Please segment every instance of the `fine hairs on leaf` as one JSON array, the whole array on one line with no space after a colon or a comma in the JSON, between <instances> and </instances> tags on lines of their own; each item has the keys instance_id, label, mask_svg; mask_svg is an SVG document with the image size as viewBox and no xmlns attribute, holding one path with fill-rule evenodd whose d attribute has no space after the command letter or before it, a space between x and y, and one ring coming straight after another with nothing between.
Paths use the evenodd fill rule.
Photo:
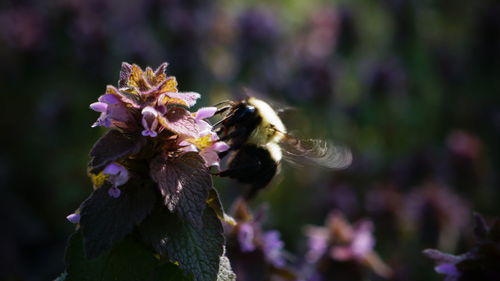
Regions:
<instances>
[{"instance_id":1,"label":"fine hairs on leaf","mask_svg":"<svg viewBox=\"0 0 500 281\"><path fill-rule=\"evenodd\" d=\"M133 154L138 153L145 143L145 138L139 135L127 135L117 130L114 129L109 131L96 142L89 154L91 159L88 165L89 167L89 171L93 173L97 173L103 169L108 164L117 160Z\"/></svg>"},{"instance_id":2,"label":"fine hairs on leaf","mask_svg":"<svg viewBox=\"0 0 500 281\"><path fill-rule=\"evenodd\" d=\"M209 191L212 187L212 182L210 174L204 164L204 160L197 153L191 152L183 154L176 158L171 159L162 157L159 157L152 161L150 168L151 177L157 183L161 193L164 198L164 203L171 212L176 211L180 217L186 220L191 224L197 227L201 227L202 223L202 217Z\"/></svg>"},{"instance_id":3,"label":"fine hairs on leaf","mask_svg":"<svg viewBox=\"0 0 500 281\"><path fill-rule=\"evenodd\" d=\"M194 138L196 138L200 132L198 127L196 124L195 120L191 114L186 109L179 107L173 107L170 108L168 112L166 113L165 118L160 118L159 122L169 130L183 136Z\"/></svg>"},{"instance_id":4,"label":"fine hairs on leaf","mask_svg":"<svg viewBox=\"0 0 500 281\"><path fill-rule=\"evenodd\" d=\"M109 184L105 184L93 192L81 205L81 219L80 224L84 239L85 248L85 252L90 259L98 256L103 252L111 248L114 243L122 239L131 232L134 226L139 224L151 211L156 201L157 193L154 187L154 183L147 179L133 178L124 185L119 187L122 190L120 198L113 198L108 194Z\"/></svg>"},{"instance_id":5,"label":"fine hairs on leaf","mask_svg":"<svg viewBox=\"0 0 500 281\"><path fill-rule=\"evenodd\" d=\"M195 227L188 222L181 219L174 213L171 213L165 206L158 206L140 227L141 236L145 242L162 255L168 256L173 261L178 262L181 269L183 269L186 275L191 275L195 281L210 281L221 280L219 281L233 280L230 268L227 264L223 264L221 269L222 273L219 274L221 258L224 253L224 238L222 225L214 211L208 206L203 213L201 228Z\"/></svg>"}]
</instances>

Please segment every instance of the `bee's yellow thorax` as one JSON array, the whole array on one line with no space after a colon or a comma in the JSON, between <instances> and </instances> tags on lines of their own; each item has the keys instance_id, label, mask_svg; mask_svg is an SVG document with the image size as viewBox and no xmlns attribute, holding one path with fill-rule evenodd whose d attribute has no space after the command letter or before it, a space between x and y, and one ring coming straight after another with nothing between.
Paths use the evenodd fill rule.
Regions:
<instances>
[{"instance_id":1,"label":"bee's yellow thorax","mask_svg":"<svg viewBox=\"0 0 500 281\"><path fill-rule=\"evenodd\" d=\"M255 144L260 145L265 145L269 143L279 143L284 136L282 135L287 132L284 124L270 105L263 101L252 97L248 99L248 103L254 106L257 110L262 120L252 133L248 141Z\"/></svg>"}]
</instances>

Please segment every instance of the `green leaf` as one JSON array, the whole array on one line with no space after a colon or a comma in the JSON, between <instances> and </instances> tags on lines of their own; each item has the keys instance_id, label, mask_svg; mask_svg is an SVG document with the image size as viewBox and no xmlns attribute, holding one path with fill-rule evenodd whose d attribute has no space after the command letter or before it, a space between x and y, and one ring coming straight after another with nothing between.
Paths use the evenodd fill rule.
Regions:
<instances>
[{"instance_id":1,"label":"green leaf","mask_svg":"<svg viewBox=\"0 0 500 281\"><path fill-rule=\"evenodd\" d=\"M127 183L119 187L122 191L120 197L116 198L111 197L108 193L109 186L108 182L96 190L83 202L80 208L81 212L80 226L84 237L85 251L89 258L96 257L113 246L114 243L124 238L127 234L131 232L134 226L140 224L145 217L150 213L156 201L157 193L152 182L148 180L132 177Z\"/></svg>"},{"instance_id":2,"label":"green leaf","mask_svg":"<svg viewBox=\"0 0 500 281\"><path fill-rule=\"evenodd\" d=\"M172 212L175 210L182 218L188 221L193 225L200 227L202 223L202 217L209 191L212 187L212 180L203 160L198 153L192 152L182 154L178 157L173 159L160 157L153 160L150 166L150 172L152 179L156 182L164 198L166 207Z\"/></svg>"},{"instance_id":3,"label":"green leaf","mask_svg":"<svg viewBox=\"0 0 500 281\"><path fill-rule=\"evenodd\" d=\"M110 163L125 157L139 152L145 143L145 138L139 135L129 135L113 129L109 131L96 142L92 148L89 155L90 155L91 159L88 165L90 172L97 173Z\"/></svg>"},{"instance_id":4,"label":"green leaf","mask_svg":"<svg viewBox=\"0 0 500 281\"><path fill-rule=\"evenodd\" d=\"M217 280L219 270L220 260L223 255L224 239L222 225L215 213L211 208L206 208L203 214L202 228L195 227L186 221L184 221L164 207L156 209L144 222L140 228L140 232L143 239L155 249L159 253L167 256L172 260L177 262L187 275L192 275L195 281L213 281ZM224 272L227 272L227 265L223 265ZM224 273L222 277L228 275Z\"/></svg>"},{"instance_id":5,"label":"green leaf","mask_svg":"<svg viewBox=\"0 0 500 281\"><path fill-rule=\"evenodd\" d=\"M149 251L142 245L129 236L115 246L112 250L101 256L95 259L87 259L84 254L82 233L80 231L73 234L70 239L68 247L66 251L66 269L67 273L65 281L110 281L114 280L125 281L189 281L190 279L185 277L180 269L176 265L155 258L153 253Z\"/></svg>"}]
</instances>

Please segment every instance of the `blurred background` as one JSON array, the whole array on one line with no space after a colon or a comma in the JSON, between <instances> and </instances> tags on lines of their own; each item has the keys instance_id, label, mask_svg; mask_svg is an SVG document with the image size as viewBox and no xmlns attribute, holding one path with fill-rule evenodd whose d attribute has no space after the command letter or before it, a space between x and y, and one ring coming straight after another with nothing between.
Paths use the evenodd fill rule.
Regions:
<instances>
[{"instance_id":1,"label":"blurred background","mask_svg":"<svg viewBox=\"0 0 500 281\"><path fill-rule=\"evenodd\" d=\"M269 212L265 227L279 230L290 255L300 257L307 249L304 225L322 225L330 210L339 210L352 222L365 217L375 224L376 252L395 271L392 280L443 280L433 269L434 264L420 253L424 248L436 248L452 253L462 253L473 244L471 213L476 210L490 220L499 214L500 120L500 7L499 1L432 0L286 1L118 0L17 1L5 0L0 3L0 69L2 134L0 162L0 280L51 280L64 270L63 256L66 240L74 227L65 219L93 189L86 173L87 152L104 130L89 127L99 115L88 108L109 84L116 85L122 60L154 68L164 61L171 63L166 72L177 77L180 91L195 91L203 94L199 106L240 97L242 87L249 87L269 99L292 108L283 117L289 129L301 136L326 138L352 147L354 163L348 170L334 171L284 165L280 176L269 190L261 192L252 207L267 201ZM229 208L236 195L233 181L216 178L216 185L221 191L225 207Z\"/></svg>"}]
</instances>

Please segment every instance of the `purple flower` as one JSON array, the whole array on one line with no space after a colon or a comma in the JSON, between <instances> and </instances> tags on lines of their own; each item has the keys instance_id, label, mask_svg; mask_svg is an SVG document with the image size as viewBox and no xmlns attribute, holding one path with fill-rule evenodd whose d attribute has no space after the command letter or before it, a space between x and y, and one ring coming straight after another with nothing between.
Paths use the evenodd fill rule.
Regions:
<instances>
[{"instance_id":1,"label":"purple flower","mask_svg":"<svg viewBox=\"0 0 500 281\"><path fill-rule=\"evenodd\" d=\"M206 167L216 166L218 169L219 165L220 159L218 155L218 152L222 152L228 150L230 147L226 143L221 141L217 141L218 139L217 137L217 140L213 140L213 144L200 151L200 155L205 161Z\"/></svg>"},{"instance_id":2,"label":"purple flower","mask_svg":"<svg viewBox=\"0 0 500 281\"><path fill-rule=\"evenodd\" d=\"M373 233L373 222L366 220L362 221L352 226L339 211L334 211L328 216L325 227L308 227L305 232L309 237L309 250L306 259L312 265L320 264L325 260L331 259L341 262L353 262L363 266L369 266L377 275L387 278L392 275L392 271L380 258L374 250L375 240Z\"/></svg>"},{"instance_id":3,"label":"purple flower","mask_svg":"<svg viewBox=\"0 0 500 281\"><path fill-rule=\"evenodd\" d=\"M109 195L112 197L117 198L120 196L121 192L117 187L124 184L128 181L129 177L129 173L125 167L119 164L115 163L111 163L103 170L103 174L108 175L108 180L111 182L112 186L108 191Z\"/></svg>"},{"instance_id":4,"label":"purple flower","mask_svg":"<svg viewBox=\"0 0 500 281\"><path fill-rule=\"evenodd\" d=\"M181 150L186 152L193 151L199 151L199 155L203 158L207 167L216 166L218 169L220 160L218 153L228 150L230 147L225 142L219 141L218 135L211 131L212 126L203 120L196 121L201 122L207 124L206 129L200 128L201 134L200 138L196 139L187 139L180 141Z\"/></svg>"},{"instance_id":5,"label":"purple flower","mask_svg":"<svg viewBox=\"0 0 500 281\"><path fill-rule=\"evenodd\" d=\"M71 214L66 217L68 221L69 221L74 224L78 224L80 220L80 214L78 213L75 213Z\"/></svg>"},{"instance_id":6,"label":"purple flower","mask_svg":"<svg viewBox=\"0 0 500 281\"><path fill-rule=\"evenodd\" d=\"M331 254L332 258L340 261L344 261L354 259L362 260L372 251L375 244L375 241L372 233L373 229L373 225L370 221L365 221L360 223L356 229L352 232L349 245L336 246L332 248Z\"/></svg>"},{"instance_id":7,"label":"purple flower","mask_svg":"<svg viewBox=\"0 0 500 281\"><path fill-rule=\"evenodd\" d=\"M158 133L157 132L156 130L158 126L158 118L157 118L159 114L153 107L147 106L149 107L145 107L142 111L142 120L141 122L144 128L143 132L142 130L142 135L145 136L156 137Z\"/></svg>"},{"instance_id":8,"label":"purple flower","mask_svg":"<svg viewBox=\"0 0 500 281\"><path fill-rule=\"evenodd\" d=\"M375 244L375 240L373 234L373 224L369 221L362 221L355 231L353 240L351 246L353 256L359 259L365 257L369 252L373 251Z\"/></svg>"},{"instance_id":9,"label":"purple flower","mask_svg":"<svg viewBox=\"0 0 500 281\"><path fill-rule=\"evenodd\" d=\"M90 108L95 111L98 112L102 113L107 111L108 104L103 102L95 102L90 105Z\"/></svg>"},{"instance_id":10,"label":"purple flower","mask_svg":"<svg viewBox=\"0 0 500 281\"><path fill-rule=\"evenodd\" d=\"M456 264L448 263L444 263L446 264L441 264L435 267L435 271L438 273L446 275L450 277L459 277L460 275L460 273L455 265Z\"/></svg>"},{"instance_id":11,"label":"purple flower","mask_svg":"<svg viewBox=\"0 0 500 281\"><path fill-rule=\"evenodd\" d=\"M263 246L263 251L265 255L267 261L277 267L284 267L285 263L284 256L283 258L282 252L284 245L283 241L280 240L280 233L277 231L269 231L264 233L262 238Z\"/></svg>"},{"instance_id":12,"label":"purple flower","mask_svg":"<svg viewBox=\"0 0 500 281\"><path fill-rule=\"evenodd\" d=\"M254 231L253 226L249 223L241 223L239 227L238 235L238 239L240 247L243 252L250 252L254 251L256 247L254 243L255 234Z\"/></svg>"},{"instance_id":13,"label":"purple flower","mask_svg":"<svg viewBox=\"0 0 500 281\"><path fill-rule=\"evenodd\" d=\"M306 255L306 259L308 263L314 263L318 261L322 257L326 251L328 247L329 233L327 229L319 227L308 227L306 232L309 237L308 243L309 249Z\"/></svg>"},{"instance_id":14,"label":"purple flower","mask_svg":"<svg viewBox=\"0 0 500 281\"><path fill-rule=\"evenodd\" d=\"M109 188L108 192L109 196L114 197L112 198L116 198L120 197L121 193L121 190L115 186L113 186Z\"/></svg>"},{"instance_id":15,"label":"purple flower","mask_svg":"<svg viewBox=\"0 0 500 281\"><path fill-rule=\"evenodd\" d=\"M209 118L213 116L217 110L217 107L201 107L195 114L195 118L197 121L203 119Z\"/></svg>"},{"instance_id":16,"label":"purple flower","mask_svg":"<svg viewBox=\"0 0 500 281\"><path fill-rule=\"evenodd\" d=\"M89 106L93 110L101 113L98 119L92 126L93 127L102 126L107 127L111 127L115 123L125 125L130 122L131 118L131 114L125 104L121 101L117 90L112 87L107 87L107 93L99 97L98 102L93 103Z\"/></svg>"}]
</instances>

